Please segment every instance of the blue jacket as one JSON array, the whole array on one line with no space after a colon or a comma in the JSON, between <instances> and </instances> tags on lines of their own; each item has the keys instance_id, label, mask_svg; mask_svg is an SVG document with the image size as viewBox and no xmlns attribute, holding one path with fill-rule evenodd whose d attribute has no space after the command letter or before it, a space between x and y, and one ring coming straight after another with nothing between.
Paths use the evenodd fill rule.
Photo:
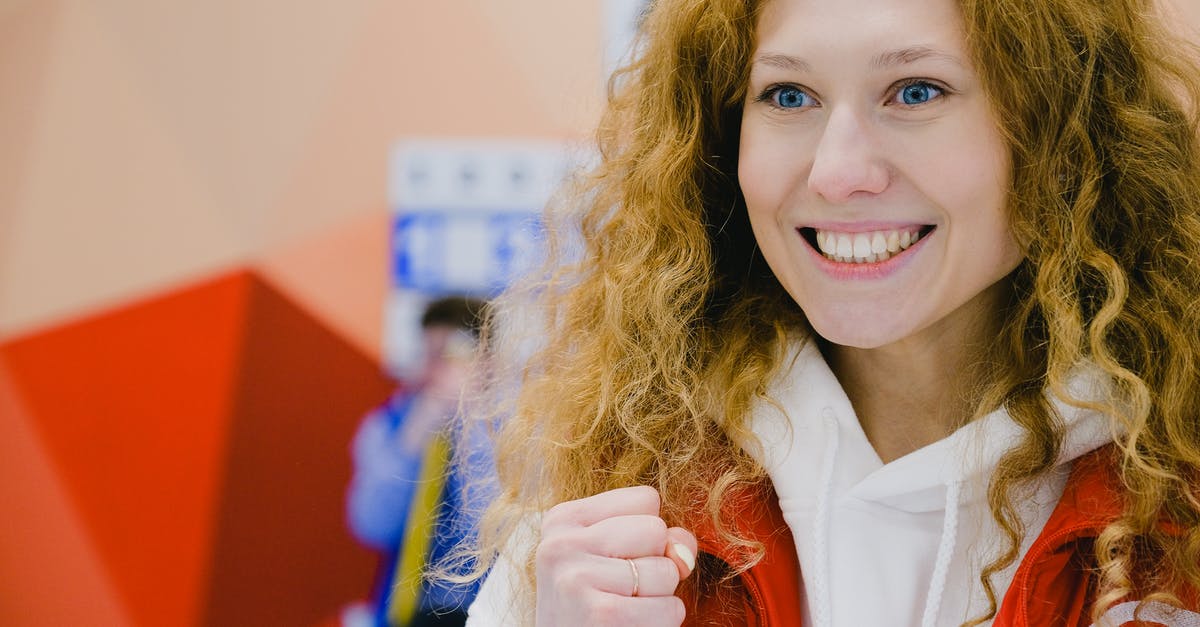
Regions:
<instances>
[{"instance_id":1,"label":"blue jacket","mask_svg":"<svg viewBox=\"0 0 1200 627\"><path fill-rule=\"evenodd\" d=\"M417 394L402 391L396 393L388 402L365 417L352 444L354 475L347 494L347 518L350 529L361 542L382 552L384 556L372 601L378 625L386 625L386 600L424 456L404 455L398 443L398 434ZM483 435L465 438L460 427L450 432L452 453L427 564L439 564L461 545L472 542L479 513L490 493L483 480L492 474L492 460L489 447ZM452 585L441 582L427 582L423 585L420 603L421 609L431 611L466 608L478 592L478 584Z\"/></svg>"}]
</instances>

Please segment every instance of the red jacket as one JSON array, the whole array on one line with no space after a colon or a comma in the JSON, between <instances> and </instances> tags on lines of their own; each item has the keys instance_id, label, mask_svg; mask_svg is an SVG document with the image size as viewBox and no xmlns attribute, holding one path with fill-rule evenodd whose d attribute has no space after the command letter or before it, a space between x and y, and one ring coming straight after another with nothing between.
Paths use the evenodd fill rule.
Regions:
<instances>
[{"instance_id":1,"label":"red jacket","mask_svg":"<svg viewBox=\"0 0 1200 627\"><path fill-rule=\"evenodd\" d=\"M1092 624L1090 613L1094 590L1092 542L1102 529L1122 512L1121 490L1112 459L1112 447L1104 447L1077 460L1059 502L1044 528L1022 560L994 620L993 627L1086 627ZM713 583L724 568L745 558L745 550L722 543L709 524L696 527L700 553L698 564L699 580L680 593L689 609L685 626L715 625L726 626L742 625L758 627L797 626L802 624L800 573L796 549L772 487L766 483L760 491L726 505L743 534L764 544L765 557L756 565L721 587ZM1134 624L1154 625L1159 623L1117 622L1112 627ZM1200 615L1189 612L1191 620L1200 620Z\"/></svg>"}]
</instances>

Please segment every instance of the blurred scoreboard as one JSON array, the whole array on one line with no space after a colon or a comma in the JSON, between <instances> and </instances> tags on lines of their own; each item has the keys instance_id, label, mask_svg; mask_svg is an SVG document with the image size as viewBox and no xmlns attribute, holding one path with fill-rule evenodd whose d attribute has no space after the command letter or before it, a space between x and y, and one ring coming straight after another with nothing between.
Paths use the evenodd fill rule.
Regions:
<instances>
[{"instance_id":1,"label":"blurred scoreboard","mask_svg":"<svg viewBox=\"0 0 1200 627\"><path fill-rule=\"evenodd\" d=\"M441 296L463 294L489 299L540 259L542 234L540 216L548 200L572 169L566 145L554 142L451 139L411 139L395 144L389 164L389 202L393 215L391 239L391 285L385 313L384 356L389 371L396 376L407 377L420 361L419 319L428 301Z\"/></svg>"}]
</instances>

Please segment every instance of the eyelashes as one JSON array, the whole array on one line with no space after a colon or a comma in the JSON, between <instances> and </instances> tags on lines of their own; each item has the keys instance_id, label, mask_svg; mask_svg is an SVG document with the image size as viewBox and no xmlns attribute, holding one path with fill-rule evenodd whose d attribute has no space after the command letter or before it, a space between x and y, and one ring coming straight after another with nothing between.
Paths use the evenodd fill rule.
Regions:
<instances>
[{"instance_id":1,"label":"eyelashes","mask_svg":"<svg viewBox=\"0 0 1200 627\"><path fill-rule=\"evenodd\" d=\"M947 92L946 88L928 80L920 79L910 79L899 84L895 89L892 101L899 100L899 104L912 107L922 105L945 96Z\"/></svg>"},{"instance_id":2,"label":"eyelashes","mask_svg":"<svg viewBox=\"0 0 1200 627\"><path fill-rule=\"evenodd\" d=\"M808 106L816 106L818 102L807 92L798 86L787 84L779 84L770 86L759 95L758 102L766 102L779 109L793 109Z\"/></svg>"},{"instance_id":3,"label":"eyelashes","mask_svg":"<svg viewBox=\"0 0 1200 627\"><path fill-rule=\"evenodd\" d=\"M954 93L949 87L938 81L920 78L912 78L899 81L889 87L882 102L886 106L897 106L907 109L914 109L926 106ZM802 110L821 106L819 100L805 87L791 83L777 83L768 86L755 98L756 102L767 104L773 108L785 111Z\"/></svg>"}]
</instances>

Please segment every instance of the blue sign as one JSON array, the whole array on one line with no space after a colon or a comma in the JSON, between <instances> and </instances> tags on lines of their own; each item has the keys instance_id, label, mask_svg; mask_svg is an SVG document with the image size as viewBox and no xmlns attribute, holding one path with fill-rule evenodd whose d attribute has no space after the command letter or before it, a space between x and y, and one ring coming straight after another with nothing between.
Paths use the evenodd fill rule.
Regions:
<instances>
[{"instance_id":1,"label":"blue sign","mask_svg":"<svg viewBox=\"0 0 1200 627\"><path fill-rule=\"evenodd\" d=\"M493 295L509 284L514 278L531 269L540 257L543 235L538 215L529 211L441 210L407 210L395 217L392 238L393 263L392 280L394 288L414 290L430 294L451 293L466 293L487 296Z\"/></svg>"}]
</instances>

